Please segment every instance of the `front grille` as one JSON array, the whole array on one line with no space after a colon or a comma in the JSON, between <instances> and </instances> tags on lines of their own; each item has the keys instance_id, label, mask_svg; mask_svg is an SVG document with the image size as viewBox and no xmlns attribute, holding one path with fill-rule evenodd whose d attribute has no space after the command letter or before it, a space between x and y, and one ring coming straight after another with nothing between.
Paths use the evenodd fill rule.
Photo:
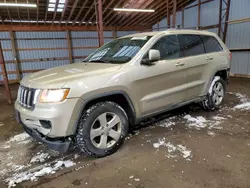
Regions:
<instances>
[{"instance_id":1,"label":"front grille","mask_svg":"<svg viewBox=\"0 0 250 188\"><path fill-rule=\"evenodd\" d=\"M17 99L20 105L28 109L34 109L35 103L35 99L34 101L36 93L37 90L35 89L25 87L21 85L20 84L18 92Z\"/></svg>"}]
</instances>

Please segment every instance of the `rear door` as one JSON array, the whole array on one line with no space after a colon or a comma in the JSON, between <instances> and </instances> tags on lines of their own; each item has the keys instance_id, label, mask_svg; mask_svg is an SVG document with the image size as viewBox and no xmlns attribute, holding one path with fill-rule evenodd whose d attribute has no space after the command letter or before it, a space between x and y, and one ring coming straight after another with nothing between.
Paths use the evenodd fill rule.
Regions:
<instances>
[{"instance_id":1,"label":"rear door","mask_svg":"<svg viewBox=\"0 0 250 188\"><path fill-rule=\"evenodd\" d=\"M186 100L191 100L200 96L204 87L206 83L207 78L206 73L206 69L208 65L209 62L205 53L205 49L201 38L199 35L187 34L180 34L179 36L181 55L182 59L181 60L185 65L187 72L186 80L187 84L187 87Z\"/></svg>"}]
</instances>

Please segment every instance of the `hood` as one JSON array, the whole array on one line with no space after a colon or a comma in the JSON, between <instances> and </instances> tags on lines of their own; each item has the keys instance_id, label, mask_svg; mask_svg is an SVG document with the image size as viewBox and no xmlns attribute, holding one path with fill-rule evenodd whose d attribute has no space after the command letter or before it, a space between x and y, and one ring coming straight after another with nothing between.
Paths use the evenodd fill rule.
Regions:
<instances>
[{"instance_id":1,"label":"hood","mask_svg":"<svg viewBox=\"0 0 250 188\"><path fill-rule=\"evenodd\" d=\"M77 79L94 75L100 74L104 74L116 71L117 70L122 66L117 64L95 63L75 63L69 65L61 66L50 69L45 70L30 74L22 79L21 84L27 87L34 88L60 88L68 82Z\"/></svg>"}]
</instances>

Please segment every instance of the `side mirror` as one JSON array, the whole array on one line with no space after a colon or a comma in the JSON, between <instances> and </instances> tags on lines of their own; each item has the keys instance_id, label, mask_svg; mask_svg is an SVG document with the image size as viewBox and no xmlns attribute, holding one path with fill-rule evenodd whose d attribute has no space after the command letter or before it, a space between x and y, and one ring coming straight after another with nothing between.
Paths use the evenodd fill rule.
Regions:
<instances>
[{"instance_id":1,"label":"side mirror","mask_svg":"<svg viewBox=\"0 0 250 188\"><path fill-rule=\"evenodd\" d=\"M142 59L142 62L141 63L145 65L154 65L153 61L154 62L160 60L160 54L159 50L157 50L151 49L150 51L149 49L148 56L149 58Z\"/></svg>"},{"instance_id":2,"label":"side mirror","mask_svg":"<svg viewBox=\"0 0 250 188\"><path fill-rule=\"evenodd\" d=\"M149 49L149 54L148 54L149 56L149 60L152 62L160 60L160 54L159 50L156 50L152 49L150 51Z\"/></svg>"}]
</instances>

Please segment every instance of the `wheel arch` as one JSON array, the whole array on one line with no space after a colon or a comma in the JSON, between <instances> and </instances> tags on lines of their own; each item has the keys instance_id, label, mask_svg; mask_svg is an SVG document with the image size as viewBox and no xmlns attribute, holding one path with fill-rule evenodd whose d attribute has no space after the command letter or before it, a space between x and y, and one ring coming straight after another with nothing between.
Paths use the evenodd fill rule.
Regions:
<instances>
[{"instance_id":1,"label":"wheel arch","mask_svg":"<svg viewBox=\"0 0 250 188\"><path fill-rule=\"evenodd\" d=\"M77 129L77 126L81 117L81 114L87 109L91 106L99 102L107 101L111 101L116 103L122 107L126 113L128 117L129 124L132 125L136 123L136 112L133 104L132 101L129 96L126 92L121 90L116 90L118 91L113 91L95 95L90 97L86 99L84 99L84 101L81 106L77 117L78 117L74 125L74 135Z\"/></svg>"}]
</instances>

